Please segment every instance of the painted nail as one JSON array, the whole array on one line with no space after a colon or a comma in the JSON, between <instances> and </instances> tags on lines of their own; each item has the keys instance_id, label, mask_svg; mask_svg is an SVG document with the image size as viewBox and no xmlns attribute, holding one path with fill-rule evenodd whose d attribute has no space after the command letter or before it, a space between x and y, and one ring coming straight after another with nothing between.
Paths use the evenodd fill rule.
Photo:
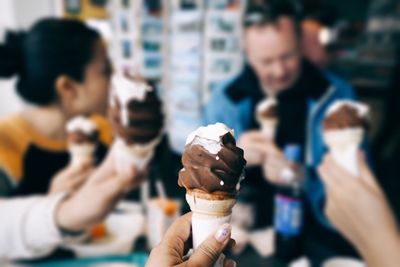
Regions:
<instances>
[{"instance_id":1,"label":"painted nail","mask_svg":"<svg viewBox=\"0 0 400 267\"><path fill-rule=\"evenodd\" d=\"M221 226L220 227L217 232L216 232L214 237L215 237L217 241L222 243L228 239L229 237L230 239L231 231L231 225L227 223L226 223Z\"/></svg>"}]
</instances>

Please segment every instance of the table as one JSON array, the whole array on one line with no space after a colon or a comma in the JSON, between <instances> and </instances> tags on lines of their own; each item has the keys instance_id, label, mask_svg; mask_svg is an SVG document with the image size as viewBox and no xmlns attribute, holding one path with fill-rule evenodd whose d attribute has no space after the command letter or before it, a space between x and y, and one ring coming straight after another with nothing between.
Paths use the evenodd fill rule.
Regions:
<instances>
[{"instance_id":1,"label":"table","mask_svg":"<svg viewBox=\"0 0 400 267\"><path fill-rule=\"evenodd\" d=\"M114 256L96 257L92 258L74 259L68 260L52 261L48 262L25 265L22 266L37 267L91 267L96 264L103 264L120 263L135 264L139 267L144 267L146 262L148 258L148 254L144 253L133 253L133 254L122 256Z\"/></svg>"}]
</instances>

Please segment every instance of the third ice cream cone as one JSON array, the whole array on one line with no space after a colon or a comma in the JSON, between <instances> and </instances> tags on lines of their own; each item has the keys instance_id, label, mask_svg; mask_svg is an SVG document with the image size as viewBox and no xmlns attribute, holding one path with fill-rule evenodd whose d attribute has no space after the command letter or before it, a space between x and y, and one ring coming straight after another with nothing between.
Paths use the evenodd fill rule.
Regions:
<instances>
[{"instance_id":1,"label":"third ice cream cone","mask_svg":"<svg viewBox=\"0 0 400 267\"><path fill-rule=\"evenodd\" d=\"M326 144L336 161L345 169L355 176L358 176L357 156L357 152L362 142L368 122L368 115L369 111L367 106L353 101L337 101L329 108L323 123L324 129L323 135Z\"/></svg>"},{"instance_id":2,"label":"third ice cream cone","mask_svg":"<svg viewBox=\"0 0 400 267\"><path fill-rule=\"evenodd\" d=\"M261 130L268 138L273 139L275 138L275 135L278 122L277 105L277 101L273 98L269 98L267 99L262 101L257 105L256 112L256 119L260 125L261 129Z\"/></svg>"}]
</instances>

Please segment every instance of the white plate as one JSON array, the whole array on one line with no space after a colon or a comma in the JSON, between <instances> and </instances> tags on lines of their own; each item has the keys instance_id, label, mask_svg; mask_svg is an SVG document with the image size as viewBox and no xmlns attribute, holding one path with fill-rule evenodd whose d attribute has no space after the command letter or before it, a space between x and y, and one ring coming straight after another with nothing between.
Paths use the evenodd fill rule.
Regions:
<instances>
[{"instance_id":1,"label":"white plate","mask_svg":"<svg viewBox=\"0 0 400 267\"><path fill-rule=\"evenodd\" d=\"M137 206L137 204L131 203L123 202L118 205L118 209L126 211L123 213L111 213L105 222L108 234L110 235L110 239L102 242L87 243L69 244L65 246L67 248L73 251L77 257L91 257L109 255L120 255L130 253L133 248L134 241L144 233L144 216L141 211Z\"/></svg>"}]
</instances>

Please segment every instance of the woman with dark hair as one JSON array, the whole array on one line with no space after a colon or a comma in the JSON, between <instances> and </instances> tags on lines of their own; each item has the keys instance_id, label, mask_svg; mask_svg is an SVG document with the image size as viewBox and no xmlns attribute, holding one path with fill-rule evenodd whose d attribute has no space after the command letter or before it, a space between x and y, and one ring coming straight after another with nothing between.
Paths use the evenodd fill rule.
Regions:
<instances>
[{"instance_id":1,"label":"woman with dark hair","mask_svg":"<svg viewBox=\"0 0 400 267\"><path fill-rule=\"evenodd\" d=\"M40 20L26 33L7 33L5 44L0 44L0 77L8 77L17 76L16 92L31 106L19 113L0 119L0 195L24 195L47 192L51 181L56 172L67 166L69 158L67 150L65 124L71 118L77 115L84 115L91 116L98 124L100 131L100 145L96 152L96 160L100 162L112 137L106 122L102 117L94 114L104 115L106 111L109 85L112 71L110 62L107 57L105 45L97 32L89 28L79 21L52 18Z\"/></svg>"}]
</instances>

